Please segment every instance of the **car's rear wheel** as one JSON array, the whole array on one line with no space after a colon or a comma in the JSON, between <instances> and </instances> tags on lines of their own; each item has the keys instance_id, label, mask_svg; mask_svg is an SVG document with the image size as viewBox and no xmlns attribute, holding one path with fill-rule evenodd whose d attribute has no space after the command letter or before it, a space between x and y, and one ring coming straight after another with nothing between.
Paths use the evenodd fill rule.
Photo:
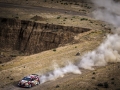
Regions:
<instances>
[{"instance_id":1,"label":"car's rear wheel","mask_svg":"<svg viewBox=\"0 0 120 90\"><path fill-rule=\"evenodd\" d=\"M37 81L37 85L41 84L39 83L41 82Z\"/></svg>"}]
</instances>

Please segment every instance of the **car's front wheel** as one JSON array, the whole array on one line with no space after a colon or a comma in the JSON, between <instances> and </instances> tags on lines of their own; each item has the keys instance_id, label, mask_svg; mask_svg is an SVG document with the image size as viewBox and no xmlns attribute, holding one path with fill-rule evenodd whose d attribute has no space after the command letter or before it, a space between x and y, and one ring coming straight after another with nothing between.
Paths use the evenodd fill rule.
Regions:
<instances>
[{"instance_id":1,"label":"car's front wheel","mask_svg":"<svg viewBox=\"0 0 120 90\"><path fill-rule=\"evenodd\" d=\"M28 87L31 88L32 86L30 83Z\"/></svg>"}]
</instances>

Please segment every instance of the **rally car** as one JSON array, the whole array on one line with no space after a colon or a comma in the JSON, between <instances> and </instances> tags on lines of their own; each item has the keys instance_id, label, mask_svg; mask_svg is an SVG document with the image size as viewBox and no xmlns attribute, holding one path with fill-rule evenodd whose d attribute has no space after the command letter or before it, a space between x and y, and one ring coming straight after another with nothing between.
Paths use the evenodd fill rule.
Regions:
<instances>
[{"instance_id":1,"label":"rally car","mask_svg":"<svg viewBox=\"0 0 120 90\"><path fill-rule=\"evenodd\" d=\"M31 75L25 77L21 80L19 81L18 86L23 87L28 87L29 88L40 84L40 79L39 75L35 74L31 74Z\"/></svg>"}]
</instances>

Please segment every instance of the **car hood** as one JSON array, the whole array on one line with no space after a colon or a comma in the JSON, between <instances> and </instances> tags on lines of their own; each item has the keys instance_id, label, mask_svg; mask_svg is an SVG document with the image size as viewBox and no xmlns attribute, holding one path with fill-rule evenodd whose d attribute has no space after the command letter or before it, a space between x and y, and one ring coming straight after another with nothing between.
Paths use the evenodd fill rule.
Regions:
<instances>
[{"instance_id":1,"label":"car hood","mask_svg":"<svg viewBox=\"0 0 120 90\"><path fill-rule=\"evenodd\" d=\"M29 81L25 80L21 80L20 83L23 84Z\"/></svg>"}]
</instances>

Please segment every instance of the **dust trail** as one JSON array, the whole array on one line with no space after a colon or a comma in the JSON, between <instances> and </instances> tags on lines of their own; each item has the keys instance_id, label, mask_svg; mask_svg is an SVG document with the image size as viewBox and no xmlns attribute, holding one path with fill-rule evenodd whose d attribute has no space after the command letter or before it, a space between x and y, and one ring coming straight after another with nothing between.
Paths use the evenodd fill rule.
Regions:
<instances>
[{"instance_id":1,"label":"dust trail","mask_svg":"<svg viewBox=\"0 0 120 90\"><path fill-rule=\"evenodd\" d=\"M81 74L81 72L77 66L69 62L69 64L62 68L61 69L58 65L54 65L55 67L54 66L54 71L46 74L47 75L43 75L40 77L41 83L43 83L50 80L54 80L60 77L62 77L66 74L68 73Z\"/></svg>"},{"instance_id":2,"label":"dust trail","mask_svg":"<svg viewBox=\"0 0 120 90\"><path fill-rule=\"evenodd\" d=\"M116 30L111 31L115 34L111 35L107 35L107 37L103 43L95 50L84 55L78 63L78 65L73 65L75 64L70 63L64 67L62 68L56 67L58 68L54 67L56 68L51 72L41 76L41 83L43 83L50 80L55 80L56 78L63 77L65 74L70 73L81 74L81 72L79 68L89 69L90 70L94 70L93 66L104 66L108 64L108 62L120 62L120 27L119 29L120 23L120 15L119 17L120 13L120 4L118 3L113 2L115 1L109 0L93 0L93 2L95 5L97 9L93 13L94 18L100 20L107 22L115 26L116 28Z\"/></svg>"}]
</instances>

